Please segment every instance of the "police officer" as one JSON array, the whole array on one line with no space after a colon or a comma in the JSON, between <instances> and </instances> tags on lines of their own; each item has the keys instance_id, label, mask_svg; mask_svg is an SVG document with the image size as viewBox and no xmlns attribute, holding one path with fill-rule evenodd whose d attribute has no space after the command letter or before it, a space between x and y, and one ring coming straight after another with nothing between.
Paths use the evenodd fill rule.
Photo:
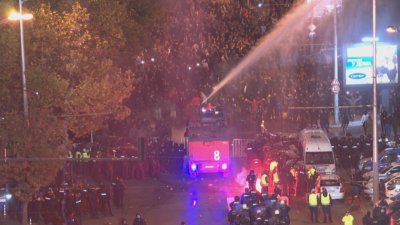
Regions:
<instances>
[{"instance_id":1,"label":"police officer","mask_svg":"<svg viewBox=\"0 0 400 225\"><path fill-rule=\"evenodd\" d=\"M119 176L116 176L111 183L111 186L114 199L113 198L114 202L114 205L117 206L117 197L116 199L117 193L117 185L119 181Z\"/></svg>"},{"instance_id":2,"label":"police officer","mask_svg":"<svg viewBox=\"0 0 400 225\"><path fill-rule=\"evenodd\" d=\"M264 193L268 193L269 177L269 170L264 170L262 173L261 181L262 187L262 192Z\"/></svg>"},{"instance_id":3,"label":"police officer","mask_svg":"<svg viewBox=\"0 0 400 225\"><path fill-rule=\"evenodd\" d=\"M240 204L249 204L251 200L250 192L248 188L245 188L245 193L242 194Z\"/></svg>"},{"instance_id":4,"label":"police officer","mask_svg":"<svg viewBox=\"0 0 400 225\"><path fill-rule=\"evenodd\" d=\"M80 225L78 218L74 216L73 212L69 213L66 219L66 225Z\"/></svg>"},{"instance_id":5,"label":"police officer","mask_svg":"<svg viewBox=\"0 0 400 225\"><path fill-rule=\"evenodd\" d=\"M341 163L343 168L347 169L348 168L348 164L346 163L348 158L348 156L346 159L346 157L348 153L348 142L347 142L345 137L342 137L340 144L340 163Z\"/></svg>"},{"instance_id":6,"label":"police officer","mask_svg":"<svg viewBox=\"0 0 400 225\"><path fill-rule=\"evenodd\" d=\"M315 222L319 223L318 218L318 197L315 193L315 188L311 189L311 194L309 194L308 199L308 204L310 212L311 218L311 222ZM313 215L315 215L315 221L313 216Z\"/></svg>"},{"instance_id":7,"label":"police officer","mask_svg":"<svg viewBox=\"0 0 400 225\"><path fill-rule=\"evenodd\" d=\"M84 175L88 176L89 174L90 176L90 167L89 162L88 160L84 160L83 164L84 166L83 165L84 169ZM90 157L90 155L87 149L85 147L83 150L82 158L87 159L91 158Z\"/></svg>"},{"instance_id":8,"label":"police officer","mask_svg":"<svg viewBox=\"0 0 400 225\"><path fill-rule=\"evenodd\" d=\"M78 218L80 224L82 224L82 219L83 215L82 208L82 200L81 200L79 195L80 194L76 195L75 208L76 217Z\"/></svg>"},{"instance_id":9,"label":"police officer","mask_svg":"<svg viewBox=\"0 0 400 225\"><path fill-rule=\"evenodd\" d=\"M91 210L92 212L91 217L92 219L96 219L100 218L98 216L99 207L98 206L98 194L93 187L90 191L89 197L89 201L91 206Z\"/></svg>"},{"instance_id":10,"label":"police officer","mask_svg":"<svg viewBox=\"0 0 400 225\"><path fill-rule=\"evenodd\" d=\"M360 154L361 154L359 145L360 145L359 137L354 140L354 138L351 147L351 156L350 161L351 159L351 164L352 168L357 168L358 163L360 158Z\"/></svg>"},{"instance_id":11,"label":"police officer","mask_svg":"<svg viewBox=\"0 0 400 225\"><path fill-rule=\"evenodd\" d=\"M142 214L140 213L139 212L136 216L135 221L134 219L133 225L146 225L146 223L144 219L142 218Z\"/></svg>"},{"instance_id":12,"label":"police officer","mask_svg":"<svg viewBox=\"0 0 400 225\"><path fill-rule=\"evenodd\" d=\"M85 187L78 187L79 195L79 200L81 200L81 206L83 214L83 215L87 215L87 207L88 191L88 185Z\"/></svg>"},{"instance_id":13,"label":"police officer","mask_svg":"<svg viewBox=\"0 0 400 225\"><path fill-rule=\"evenodd\" d=\"M255 189L256 176L254 174L254 170L250 170L250 174L247 176L246 180L248 183L249 189L250 191Z\"/></svg>"},{"instance_id":14,"label":"police officer","mask_svg":"<svg viewBox=\"0 0 400 225\"><path fill-rule=\"evenodd\" d=\"M46 209L45 223L46 225L49 221L50 222L54 225L56 224L56 211L58 203L58 202L55 195L53 194L50 196L45 198L50 198L47 200Z\"/></svg>"},{"instance_id":15,"label":"police officer","mask_svg":"<svg viewBox=\"0 0 400 225\"><path fill-rule=\"evenodd\" d=\"M326 223L328 217L330 222L332 223L331 212L332 200L330 194L328 193L327 192L326 188L323 188L323 192L320 197L320 203L322 207L324 215L324 222L322 223Z\"/></svg>"},{"instance_id":16,"label":"police officer","mask_svg":"<svg viewBox=\"0 0 400 225\"><path fill-rule=\"evenodd\" d=\"M82 162L81 160L77 160L76 163L76 174L77 176L81 175L82 171ZM78 149L75 154L75 158L80 159L82 158L82 154L80 150Z\"/></svg>"},{"instance_id":17,"label":"police officer","mask_svg":"<svg viewBox=\"0 0 400 225\"><path fill-rule=\"evenodd\" d=\"M306 172L304 168L304 165L302 165L297 168L298 172L297 181L297 183L296 187L298 188L297 194L301 196L304 196L305 192L304 191L305 182L306 178Z\"/></svg>"},{"instance_id":18,"label":"police officer","mask_svg":"<svg viewBox=\"0 0 400 225\"><path fill-rule=\"evenodd\" d=\"M346 215L342 218L342 222L344 222L344 225L353 225L354 217L351 215L349 210L347 210Z\"/></svg>"},{"instance_id":19,"label":"police officer","mask_svg":"<svg viewBox=\"0 0 400 225\"><path fill-rule=\"evenodd\" d=\"M388 140L385 135L386 134L381 134L381 136L378 140L378 150L379 154L381 152L385 149L386 149Z\"/></svg>"},{"instance_id":20,"label":"police officer","mask_svg":"<svg viewBox=\"0 0 400 225\"><path fill-rule=\"evenodd\" d=\"M282 190L280 186L280 184L278 184L275 186L274 193L275 195L279 195L282 196Z\"/></svg>"},{"instance_id":21,"label":"police officer","mask_svg":"<svg viewBox=\"0 0 400 225\"><path fill-rule=\"evenodd\" d=\"M115 194L117 201L116 199L116 203L117 209L122 208L124 203L124 198L126 187L124 183L122 178L121 177L117 183L116 188L116 196Z\"/></svg>"},{"instance_id":22,"label":"police officer","mask_svg":"<svg viewBox=\"0 0 400 225\"><path fill-rule=\"evenodd\" d=\"M372 157L373 149L372 137L370 133L369 135L368 133L367 138L365 142L364 148L364 152L363 156L364 158L367 157Z\"/></svg>"},{"instance_id":23,"label":"police officer","mask_svg":"<svg viewBox=\"0 0 400 225\"><path fill-rule=\"evenodd\" d=\"M286 224L290 224L290 219L289 215L290 207L287 205L285 200L281 200L280 203L280 207L281 217L282 219L283 217L286 222Z\"/></svg>"},{"instance_id":24,"label":"police officer","mask_svg":"<svg viewBox=\"0 0 400 225\"><path fill-rule=\"evenodd\" d=\"M315 183L316 171L314 167L311 167L308 172L307 174L308 190L314 189L315 187Z\"/></svg>"},{"instance_id":25,"label":"police officer","mask_svg":"<svg viewBox=\"0 0 400 225\"><path fill-rule=\"evenodd\" d=\"M100 193L99 199L101 200L103 213L106 217L106 206L108 206L109 210L109 212L110 216L114 216L112 212L111 201L111 196L110 192L106 189L105 185L102 185L100 189L99 190L99 195Z\"/></svg>"},{"instance_id":26,"label":"police officer","mask_svg":"<svg viewBox=\"0 0 400 225\"><path fill-rule=\"evenodd\" d=\"M292 185L293 180L295 180L293 175L292 174L288 169L284 169L282 175L281 181L283 188L283 193L284 195L289 197L290 195L291 183Z\"/></svg>"},{"instance_id":27,"label":"police officer","mask_svg":"<svg viewBox=\"0 0 400 225\"><path fill-rule=\"evenodd\" d=\"M339 154L338 143L338 139L339 138L335 137L330 140L332 148L333 151L336 156L340 155Z\"/></svg>"},{"instance_id":28,"label":"police officer","mask_svg":"<svg viewBox=\"0 0 400 225\"><path fill-rule=\"evenodd\" d=\"M228 213L228 222L232 225L234 224L237 218L237 211L235 207L234 206L234 202L230 203L231 210Z\"/></svg>"}]
</instances>

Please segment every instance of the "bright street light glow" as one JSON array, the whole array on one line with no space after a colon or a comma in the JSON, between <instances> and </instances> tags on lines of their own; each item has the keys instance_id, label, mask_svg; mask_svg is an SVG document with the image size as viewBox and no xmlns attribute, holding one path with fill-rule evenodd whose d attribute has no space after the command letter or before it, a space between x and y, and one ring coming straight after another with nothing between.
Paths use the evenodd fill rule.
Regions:
<instances>
[{"instance_id":1,"label":"bright street light glow","mask_svg":"<svg viewBox=\"0 0 400 225\"><path fill-rule=\"evenodd\" d=\"M8 18L8 20L20 20L21 18L21 14L17 13L15 13L11 14ZM22 19L25 20L29 20L33 18L33 15L29 13L30 14L26 14L22 15Z\"/></svg>"},{"instance_id":2,"label":"bright street light glow","mask_svg":"<svg viewBox=\"0 0 400 225\"><path fill-rule=\"evenodd\" d=\"M386 30L387 32L391 33L400 32L392 26L388 26Z\"/></svg>"},{"instance_id":3,"label":"bright street light glow","mask_svg":"<svg viewBox=\"0 0 400 225\"><path fill-rule=\"evenodd\" d=\"M372 38L366 37L361 39L363 40L361 41L366 42L371 42L375 39ZM378 41L379 41L379 39L377 36L375 40Z\"/></svg>"}]
</instances>

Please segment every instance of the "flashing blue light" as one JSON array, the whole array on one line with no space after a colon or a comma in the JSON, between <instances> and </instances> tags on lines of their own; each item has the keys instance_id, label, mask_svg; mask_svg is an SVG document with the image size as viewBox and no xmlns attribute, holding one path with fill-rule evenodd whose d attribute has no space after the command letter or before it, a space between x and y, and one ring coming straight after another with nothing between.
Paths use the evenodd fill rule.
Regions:
<instances>
[{"instance_id":1,"label":"flashing blue light","mask_svg":"<svg viewBox=\"0 0 400 225\"><path fill-rule=\"evenodd\" d=\"M260 3L259 2L258 7L261 7L262 5L262 3Z\"/></svg>"},{"instance_id":2,"label":"flashing blue light","mask_svg":"<svg viewBox=\"0 0 400 225\"><path fill-rule=\"evenodd\" d=\"M196 164L192 164L191 166L191 170L194 171L198 170L197 169L197 165Z\"/></svg>"},{"instance_id":3,"label":"flashing blue light","mask_svg":"<svg viewBox=\"0 0 400 225\"><path fill-rule=\"evenodd\" d=\"M207 111L205 110L207 109L203 108L200 110L204 113Z\"/></svg>"}]
</instances>

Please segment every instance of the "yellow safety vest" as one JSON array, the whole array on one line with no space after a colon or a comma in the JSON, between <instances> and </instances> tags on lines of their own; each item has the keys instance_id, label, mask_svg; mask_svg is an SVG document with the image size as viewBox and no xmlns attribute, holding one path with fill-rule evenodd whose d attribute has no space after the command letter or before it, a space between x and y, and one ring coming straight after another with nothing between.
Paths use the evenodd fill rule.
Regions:
<instances>
[{"instance_id":1,"label":"yellow safety vest","mask_svg":"<svg viewBox=\"0 0 400 225\"><path fill-rule=\"evenodd\" d=\"M315 173L315 169L313 168L312 167L309 171L308 175L308 179L312 178L311 177L312 175L313 177Z\"/></svg>"},{"instance_id":2,"label":"yellow safety vest","mask_svg":"<svg viewBox=\"0 0 400 225\"><path fill-rule=\"evenodd\" d=\"M278 164L276 161L272 161L274 162L271 162L270 166L270 170L271 172L275 169Z\"/></svg>"},{"instance_id":3,"label":"yellow safety vest","mask_svg":"<svg viewBox=\"0 0 400 225\"><path fill-rule=\"evenodd\" d=\"M90 158L90 155L89 154L84 152L82 158ZM88 160L83 161L86 162L88 162Z\"/></svg>"},{"instance_id":4,"label":"yellow safety vest","mask_svg":"<svg viewBox=\"0 0 400 225\"><path fill-rule=\"evenodd\" d=\"M344 216L342 220L343 223L344 221L344 225L353 225L354 218L353 216L349 214L349 215Z\"/></svg>"},{"instance_id":5,"label":"yellow safety vest","mask_svg":"<svg viewBox=\"0 0 400 225\"><path fill-rule=\"evenodd\" d=\"M69 151L69 158L73 158L73 155L71 151Z\"/></svg>"},{"instance_id":6,"label":"yellow safety vest","mask_svg":"<svg viewBox=\"0 0 400 225\"><path fill-rule=\"evenodd\" d=\"M330 196L328 192L327 197L324 197L322 193L321 195L321 205L330 205Z\"/></svg>"},{"instance_id":7,"label":"yellow safety vest","mask_svg":"<svg viewBox=\"0 0 400 225\"><path fill-rule=\"evenodd\" d=\"M75 157L76 158L82 158L82 153L78 151L77 150ZM80 160L79 159L79 161L80 161Z\"/></svg>"},{"instance_id":8,"label":"yellow safety vest","mask_svg":"<svg viewBox=\"0 0 400 225\"><path fill-rule=\"evenodd\" d=\"M265 173L262 177L262 180L261 181L263 186L268 186L268 184L265 180L265 179L267 176Z\"/></svg>"},{"instance_id":9,"label":"yellow safety vest","mask_svg":"<svg viewBox=\"0 0 400 225\"><path fill-rule=\"evenodd\" d=\"M273 175L273 177L274 183L278 183L279 182L279 178L277 173L276 171Z\"/></svg>"},{"instance_id":10,"label":"yellow safety vest","mask_svg":"<svg viewBox=\"0 0 400 225\"><path fill-rule=\"evenodd\" d=\"M309 206L316 207L317 207L318 202L317 201L317 195L313 193L309 195Z\"/></svg>"}]
</instances>

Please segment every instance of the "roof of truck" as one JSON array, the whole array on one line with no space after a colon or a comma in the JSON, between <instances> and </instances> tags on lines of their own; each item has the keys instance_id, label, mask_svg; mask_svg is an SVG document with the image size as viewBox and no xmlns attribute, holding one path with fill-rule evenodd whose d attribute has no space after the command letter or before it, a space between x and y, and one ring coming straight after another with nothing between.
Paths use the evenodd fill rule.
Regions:
<instances>
[{"instance_id":1,"label":"roof of truck","mask_svg":"<svg viewBox=\"0 0 400 225\"><path fill-rule=\"evenodd\" d=\"M320 129L312 129L309 128L302 130L300 134L300 139L302 142L303 150L307 152L317 152L332 151L332 146L329 139L325 133Z\"/></svg>"}]
</instances>

